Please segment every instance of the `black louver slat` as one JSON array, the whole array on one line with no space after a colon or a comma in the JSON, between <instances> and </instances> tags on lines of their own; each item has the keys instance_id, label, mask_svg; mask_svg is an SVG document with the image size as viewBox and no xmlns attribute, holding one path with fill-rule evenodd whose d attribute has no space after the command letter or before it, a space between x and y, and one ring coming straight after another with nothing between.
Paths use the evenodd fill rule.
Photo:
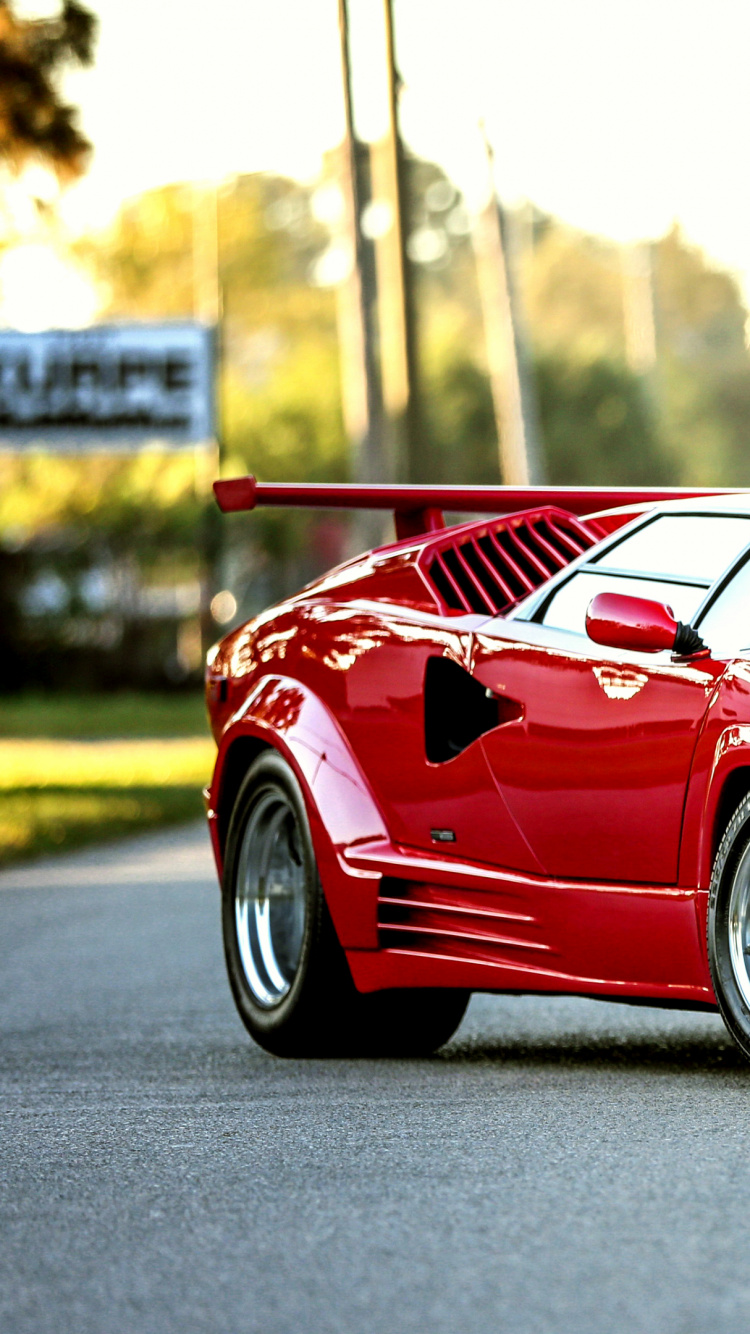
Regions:
<instances>
[{"instance_id":1,"label":"black louver slat","mask_svg":"<svg viewBox=\"0 0 750 1334\"><path fill-rule=\"evenodd\" d=\"M466 562L460 546L456 546L445 550L441 553L445 564L454 578L456 584L464 596L466 609L472 611L480 613L493 609L492 604Z\"/></svg>"},{"instance_id":2,"label":"black louver slat","mask_svg":"<svg viewBox=\"0 0 750 1334\"><path fill-rule=\"evenodd\" d=\"M479 544L508 589L507 601L509 606L530 591L532 586L523 574L513 562L508 559L506 554L499 545L495 536L489 533L478 539Z\"/></svg>"},{"instance_id":3,"label":"black louver slat","mask_svg":"<svg viewBox=\"0 0 750 1334\"><path fill-rule=\"evenodd\" d=\"M549 542L566 561L580 554L586 547L578 535L573 535L557 524L552 519L540 521L537 525L537 531L541 530Z\"/></svg>"},{"instance_id":4,"label":"black louver slat","mask_svg":"<svg viewBox=\"0 0 750 1334\"><path fill-rule=\"evenodd\" d=\"M461 611L465 610L465 603L461 592L459 588L446 570L440 557L438 555L429 566L428 574L441 599L447 608Z\"/></svg>"}]
</instances>

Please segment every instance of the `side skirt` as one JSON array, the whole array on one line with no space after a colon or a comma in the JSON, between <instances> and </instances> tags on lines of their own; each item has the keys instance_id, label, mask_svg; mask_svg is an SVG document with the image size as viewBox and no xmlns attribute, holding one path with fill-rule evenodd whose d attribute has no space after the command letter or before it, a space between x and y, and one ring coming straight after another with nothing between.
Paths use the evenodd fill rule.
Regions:
<instances>
[{"instance_id":1,"label":"side skirt","mask_svg":"<svg viewBox=\"0 0 750 1334\"><path fill-rule=\"evenodd\" d=\"M346 951L356 986L363 992L394 987L458 987L491 992L555 992L648 1003L711 1006L715 1004L699 926L705 915L705 891L681 887L607 884L543 879L395 846L383 840L357 844L338 854L347 870L378 875L377 897L378 949Z\"/></svg>"}]
</instances>

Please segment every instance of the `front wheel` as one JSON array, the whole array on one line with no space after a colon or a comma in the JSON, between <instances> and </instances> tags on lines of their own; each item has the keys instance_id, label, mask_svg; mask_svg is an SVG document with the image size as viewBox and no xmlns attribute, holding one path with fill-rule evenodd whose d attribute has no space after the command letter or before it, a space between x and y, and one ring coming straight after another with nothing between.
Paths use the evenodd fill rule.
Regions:
<instances>
[{"instance_id":1,"label":"front wheel","mask_svg":"<svg viewBox=\"0 0 750 1334\"><path fill-rule=\"evenodd\" d=\"M254 1039L266 1049L280 1056L351 1054L428 1054L446 1042L458 1027L468 1002L468 992L450 990L393 990L364 996L357 992L327 908L316 866L303 795L292 769L275 751L265 751L252 766L239 793L229 824L222 891L222 924L229 981L240 1016Z\"/></svg>"},{"instance_id":2,"label":"front wheel","mask_svg":"<svg viewBox=\"0 0 750 1334\"><path fill-rule=\"evenodd\" d=\"M708 926L708 953L713 987L722 1016L730 1033L746 1057L750 1058L750 794L741 802L728 825L715 858L709 897Z\"/></svg>"}]
</instances>

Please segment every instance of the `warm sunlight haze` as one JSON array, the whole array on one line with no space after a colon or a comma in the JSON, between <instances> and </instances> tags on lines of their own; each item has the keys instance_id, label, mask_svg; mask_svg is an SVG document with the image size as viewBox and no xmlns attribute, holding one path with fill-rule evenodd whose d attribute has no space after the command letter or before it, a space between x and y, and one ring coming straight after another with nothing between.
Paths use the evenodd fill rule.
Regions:
<instances>
[{"instance_id":1,"label":"warm sunlight haze","mask_svg":"<svg viewBox=\"0 0 750 1334\"><path fill-rule=\"evenodd\" d=\"M405 135L415 151L442 164L469 196L484 184L477 123L483 117L496 154L498 188L508 202L525 197L576 226L624 240L660 235L677 217L690 239L731 269L750 272L749 194L745 129L750 119L750 84L747 77L750 12L730 0L706 4L640 0L602 4L595 0L528 0L525 5L468 0L459 7L445 1L400 0L397 52L405 84L402 111ZM279 0L273 5L216 0L207 27L204 7L190 0L179 9L149 0L99 0L100 34L95 68L68 76L65 92L82 108L82 123L97 148L91 172L70 191L66 213L73 227L96 225L109 217L123 198L171 180L212 178L261 169L306 178L316 175L322 153L340 140L342 125L335 0ZM365 138L382 131L383 106L369 5L351 6L358 121Z\"/></svg>"}]
</instances>

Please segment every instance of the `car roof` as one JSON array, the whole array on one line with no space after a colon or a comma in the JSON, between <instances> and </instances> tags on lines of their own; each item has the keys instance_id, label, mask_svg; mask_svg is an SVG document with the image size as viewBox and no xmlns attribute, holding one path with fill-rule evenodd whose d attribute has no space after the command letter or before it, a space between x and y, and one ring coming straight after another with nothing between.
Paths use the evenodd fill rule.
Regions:
<instances>
[{"instance_id":1,"label":"car roof","mask_svg":"<svg viewBox=\"0 0 750 1334\"><path fill-rule=\"evenodd\" d=\"M634 518L660 514L698 513L736 515L750 515L750 490L722 495L709 495L669 501L661 501L646 509L640 506L630 506L598 512L587 517L595 518L602 514L630 513Z\"/></svg>"}]
</instances>

